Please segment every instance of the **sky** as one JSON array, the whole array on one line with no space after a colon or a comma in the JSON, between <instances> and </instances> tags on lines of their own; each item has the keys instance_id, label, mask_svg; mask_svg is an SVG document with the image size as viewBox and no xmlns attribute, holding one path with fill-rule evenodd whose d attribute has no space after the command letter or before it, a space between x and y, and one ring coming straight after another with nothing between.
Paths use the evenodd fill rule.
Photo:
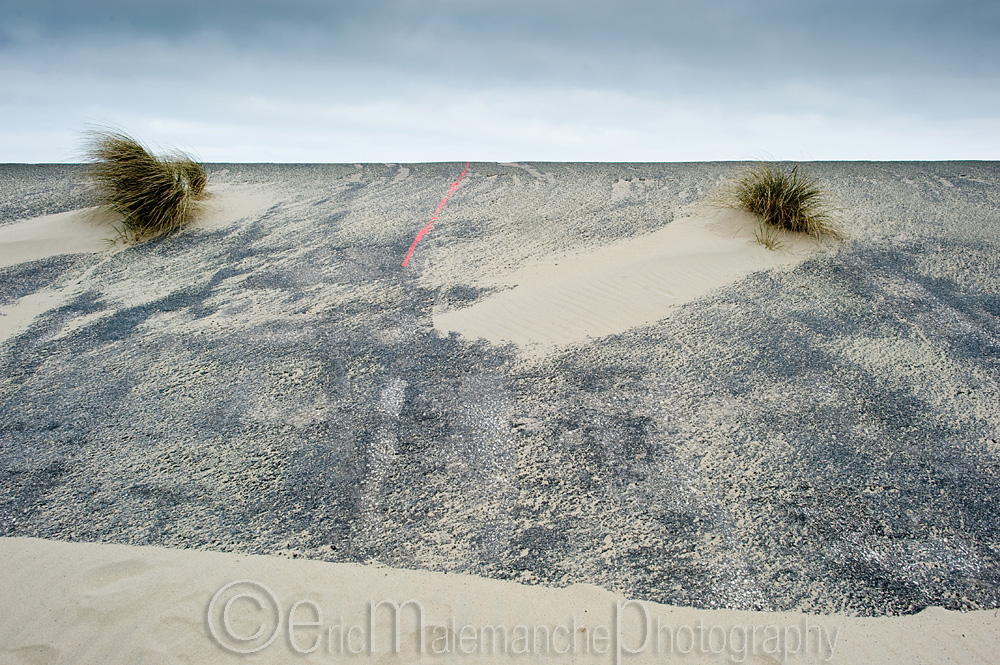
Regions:
<instances>
[{"instance_id":1,"label":"sky","mask_svg":"<svg viewBox=\"0 0 1000 665\"><path fill-rule=\"evenodd\" d=\"M81 162L86 129L108 125L131 133L150 145L185 149L207 162L327 162L539 161L648 162L740 160L885 160L1000 159L1000 2L953 0L705 0L690 2L667 0L176 0L170 2L107 0L0 0L0 162Z\"/></svg>"}]
</instances>

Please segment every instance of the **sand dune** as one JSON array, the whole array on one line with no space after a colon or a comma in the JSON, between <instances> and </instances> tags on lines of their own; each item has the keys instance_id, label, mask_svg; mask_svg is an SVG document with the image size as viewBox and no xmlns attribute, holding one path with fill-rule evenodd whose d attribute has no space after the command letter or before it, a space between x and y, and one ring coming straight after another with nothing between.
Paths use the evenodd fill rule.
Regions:
<instances>
[{"instance_id":1,"label":"sand dune","mask_svg":"<svg viewBox=\"0 0 1000 665\"><path fill-rule=\"evenodd\" d=\"M114 225L120 221L117 215L101 208L93 207L29 219L0 227L0 268L66 254L90 254L106 252L109 257L125 247L115 241L117 234ZM93 272L96 266L91 266L83 271L77 280L57 288L31 293L10 304L0 306L0 343L26 330L36 317L63 304L81 291L81 285ZM217 187L210 191L211 196L201 203L201 210L191 229L206 229L221 228L263 210L272 203L272 198L259 189Z\"/></svg>"},{"instance_id":2,"label":"sand dune","mask_svg":"<svg viewBox=\"0 0 1000 665\"><path fill-rule=\"evenodd\" d=\"M805 663L940 662L988 663L1000 647L1000 625L991 610L962 614L933 608L908 617L877 618L691 609L635 602L593 586L577 585L562 589L532 587L469 576L301 560L144 547L59 542L24 538L3 538L0 547L6 570L0 584L0 659L6 663L71 663L75 664L229 662L461 662L636 663L691 662ZM395 611L388 603L371 612L372 602L406 603L399 612L398 654L393 634Z\"/></svg>"},{"instance_id":3,"label":"sand dune","mask_svg":"<svg viewBox=\"0 0 1000 665\"><path fill-rule=\"evenodd\" d=\"M115 233L111 225L115 218L112 214L104 214L98 207L43 216L0 227L0 268L62 254L96 252L111 247Z\"/></svg>"},{"instance_id":4,"label":"sand dune","mask_svg":"<svg viewBox=\"0 0 1000 665\"><path fill-rule=\"evenodd\" d=\"M109 249L115 246L116 233L115 226L120 220L116 214L97 207L92 207L33 218L0 227L0 268L63 254L91 253ZM210 196L200 203L200 213L190 228L217 228L225 226L262 210L272 203L272 198L258 188L252 189L214 186L210 191Z\"/></svg>"},{"instance_id":5,"label":"sand dune","mask_svg":"<svg viewBox=\"0 0 1000 665\"><path fill-rule=\"evenodd\" d=\"M679 306L755 271L797 264L816 251L820 245L810 238L785 234L783 247L776 251L768 250L755 240L756 217L740 211L700 207L653 233L586 252L536 261L508 274L499 274L495 284L514 286L465 308L435 311L434 326L444 333L455 331L468 338L483 338L493 343L514 342L530 352L544 354L553 347L617 333L662 319Z\"/></svg>"}]
</instances>

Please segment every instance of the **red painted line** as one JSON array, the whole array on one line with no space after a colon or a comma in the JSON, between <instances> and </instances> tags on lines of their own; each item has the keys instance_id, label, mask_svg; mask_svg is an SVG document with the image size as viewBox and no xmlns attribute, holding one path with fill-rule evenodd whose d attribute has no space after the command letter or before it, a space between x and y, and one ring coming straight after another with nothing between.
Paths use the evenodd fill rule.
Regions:
<instances>
[{"instance_id":1,"label":"red painted line","mask_svg":"<svg viewBox=\"0 0 1000 665\"><path fill-rule=\"evenodd\" d=\"M417 245L424 235L430 231L438 220L439 215L445 206L451 195L458 189L459 185L466 175L469 167L469 162L466 162L465 167L457 180L452 183L446 195L442 198L428 224L418 232L401 266L406 267L414 252Z\"/></svg>"}]
</instances>

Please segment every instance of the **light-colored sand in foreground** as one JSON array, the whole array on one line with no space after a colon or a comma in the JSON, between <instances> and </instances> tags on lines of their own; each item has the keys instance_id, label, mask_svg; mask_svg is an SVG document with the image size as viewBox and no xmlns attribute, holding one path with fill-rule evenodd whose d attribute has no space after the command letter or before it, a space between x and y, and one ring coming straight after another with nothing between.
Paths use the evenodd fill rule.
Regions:
<instances>
[{"instance_id":1,"label":"light-colored sand in foreground","mask_svg":"<svg viewBox=\"0 0 1000 665\"><path fill-rule=\"evenodd\" d=\"M674 308L759 270L799 263L818 249L818 242L799 234L782 234L783 247L776 251L767 250L755 240L756 217L742 211L701 208L653 233L580 254L549 258L521 267L515 272L497 276L495 285L508 288L465 308L436 311L433 326L444 333L453 331L471 339L482 338L494 343L514 342L530 353L546 353L553 347L617 333L665 318Z\"/></svg>"},{"instance_id":2,"label":"light-colored sand in foreground","mask_svg":"<svg viewBox=\"0 0 1000 665\"><path fill-rule=\"evenodd\" d=\"M183 663L406 662L690 663L729 662L764 663L988 663L1000 649L1000 621L992 610L962 614L933 608L909 617L873 618L689 609L632 602L591 585L552 589L466 576L279 558L6 537L0 541L4 572L0 580L0 663ZM416 600L401 610L399 653L394 653L392 606L380 605L371 624L371 602ZM251 656L235 653L262 647ZM644 647L644 628L653 629Z\"/></svg>"},{"instance_id":3,"label":"light-colored sand in foreground","mask_svg":"<svg viewBox=\"0 0 1000 665\"><path fill-rule=\"evenodd\" d=\"M0 227L0 268L65 254L80 254L106 252L109 258L124 248L124 244L114 242L117 235L114 225L121 221L116 214L97 208L87 208L29 219ZM211 196L201 204L201 211L192 226L194 230L220 228L264 210L274 202L266 192L255 189L228 187L214 187ZM0 344L25 330L38 315L64 304L80 291L82 282L88 278L96 266L81 272L79 279L58 288L47 289L30 294L13 303L0 306Z\"/></svg>"}]
</instances>

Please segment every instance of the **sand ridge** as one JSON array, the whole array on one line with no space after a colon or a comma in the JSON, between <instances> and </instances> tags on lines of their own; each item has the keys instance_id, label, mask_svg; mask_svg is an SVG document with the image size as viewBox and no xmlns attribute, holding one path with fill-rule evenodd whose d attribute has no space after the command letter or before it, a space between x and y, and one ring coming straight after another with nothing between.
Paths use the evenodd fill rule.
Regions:
<instances>
[{"instance_id":1,"label":"sand ridge","mask_svg":"<svg viewBox=\"0 0 1000 665\"><path fill-rule=\"evenodd\" d=\"M115 232L111 225L115 222L116 216L105 212L98 208L88 208L38 217L0 227L0 268L63 254L98 252L110 248L114 243Z\"/></svg>"},{"instance_id":2,"label":"sand ridge","mask_svg":"<svg viewBox=\"0 0 1000 665\"><path fill-rule=\"evenodd\" d=\"M694 206L658 231L587 251L547 257L494 276L494 285L504 290L466 307L435 310L434 327L443 333L456 332L471 339L482 338L494 343L514 342L530 354L545 355L554 347L617 333L662 319L678 307L710 291L733 282L754 271L796 265L820 249L819 242L807 237L782 233L783 247L772 252L758 243L753 235L758 220L746 212L702 206Z\"/></svg>"}]
</instances>

